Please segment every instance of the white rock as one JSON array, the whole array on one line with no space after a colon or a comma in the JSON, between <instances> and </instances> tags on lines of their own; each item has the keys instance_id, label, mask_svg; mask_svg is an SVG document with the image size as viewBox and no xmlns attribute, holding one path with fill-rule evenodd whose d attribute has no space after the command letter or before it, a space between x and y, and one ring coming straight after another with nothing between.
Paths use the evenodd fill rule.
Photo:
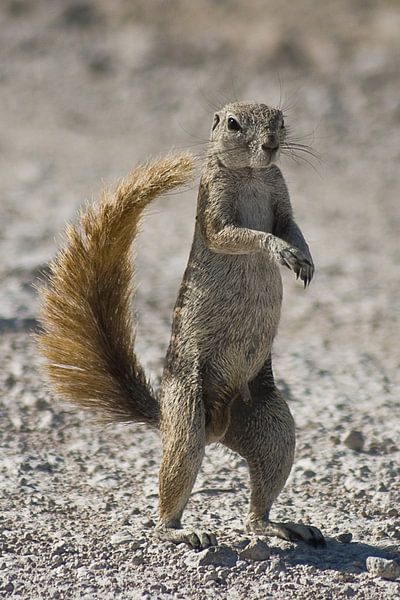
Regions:
<instances>
[{"instance_id":1,"label":"white rock","mask_svg":"<svg viewBox=\"0 0 400 600\"><path fill-rule=\"evenodd\" d=\"M400 565L397 561L382 558L378 557L371 557L366 558L366 566L369 573L376 577L381 577L393 581L400 578Z\"/></svg>"},{"instance_id":2,"label":"white rock","mask_svg":"<svg viewBox=\"0 0 400 600\"><path fill-rule=\"evenodd\" d=\"M389 492L375 492L372 498L372 502L383 511L385 512L389 510L396 505L396 501L393 494Z\"/></svg>"},{"instance_id":3,"label":"white rock","mask_svg":"<svg viewBox=\"0 0 400 600\"><path fill-rule=\"evenodd\" d=\"M126 543L129 543L134 541L134 539L132 535L129 531L125 530L120 530L122 531L117 532L111 536L110 541L111 545L118 545Z\"/></svg>"},{"instance_id":4,"label":"white rock","mask_svg":"<svg viewBox=\"0 0 400 600\"><path fill-rule=\"evenodd\" d=\"M245 559L257 561L262 561L267 560L270 556L270 549L266 543L259 539L255 539L250 541L248 545L239 553L241 559Z\"/></svg>"},{"instance_id":5,"label":"white rock","mask_svg":"<svg viewBox=\"0 0 400 600\"><path fill-rule=\"evenodd\" d=\"M88 577L88 573L87 569L83 566L77 569L76 574L78 579L87 579Z\"/></svg>"},{"instance_id":6,"label":"white rock","mask_svg":"<svg viewBox=\"0 0 400 600\"><path fill-rule=\"evenodd\" d=\"M202 551L198 554L197 565L200 566L205 566L209 565L225 567L232 567L236 564L238 557L237 553L226 546L219 546L215 547L211 547Z\"/></svg>"},{"instance_id":7,"label":"white rock","mask_svg":"<svg viewBox=\"0 0 400 600\"><path fill-rule=\"evenodd\" d=\"M38 420L36 428L39 430L46 430L52 427L53 425L54 419L54 415L51 410L45 410L47 411L43 411L39 419Z\"/></svg>"},{"instance_id":8,"label":"white rock","mask_svg":"<svg viewBox=\"0 0 400 600\"><path fill-rule=\"evenodd\" d=\"M371 483L370 481L362 481L361 479L357 478L350 474L344 481L344 487L347 491L356 492L367 491L370 489Z\"/></svg>"}]
</instances>

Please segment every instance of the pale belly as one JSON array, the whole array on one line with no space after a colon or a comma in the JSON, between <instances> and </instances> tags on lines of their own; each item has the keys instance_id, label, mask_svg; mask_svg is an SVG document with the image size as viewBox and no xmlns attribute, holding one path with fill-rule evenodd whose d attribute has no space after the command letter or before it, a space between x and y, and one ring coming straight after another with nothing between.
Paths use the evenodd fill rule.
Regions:
<instances>
[{"instance_id":1,"label":"pale belly","mask_svg":"<svg viewBox=\"0 0 400 600\"><path fill-rule=\"evenodd\" d=\"M260 255L222 257L214 255L212 273L218 273L218 277L209 278L204 270L204 282L196 281L196 289L191 290L196 296L196 302L190 302L191 314L186 315L187 332L196 332L196 346L199 354L204 386L210 392L222 390L228 394L237 390L256 376L269 356L272 344L279 322L282 297L282 285L279 268Z\"/></svg>"}]
</instances>

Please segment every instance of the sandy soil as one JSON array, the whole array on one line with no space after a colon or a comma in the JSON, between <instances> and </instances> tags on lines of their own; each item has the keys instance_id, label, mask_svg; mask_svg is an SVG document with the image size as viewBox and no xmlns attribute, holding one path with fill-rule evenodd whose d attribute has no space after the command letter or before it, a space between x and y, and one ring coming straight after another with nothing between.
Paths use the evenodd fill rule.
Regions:
<instances>
[{"instance_id":1,"label":"sandy soil","mask_svg":"<svg viewBox=\"0 0 400 600\"><path fill-rule=\"evenodd\" d=\"M398 161L400 157L399 42L400 12L397 0L367 1L258 0L191 3L181 1L51 1L5 0L0 5L0 266L1 446L0 471L0 596L12 598L149 598L211 598L384 599L400 597L400 583L375 576L365 568L368 556L400 560L399 424L400 225ZM58 235L84 199L97 195L101 186L124 174L138 161L174 148L191 150L201 159L215 107L234 97L284 105L287 122L322 154L321 164L282 160L298 221L309 240L318 272L307 292L285 271L285 298L280 332L275 347L275 370L295 416L298 429L297 459L290 479L274 508L274 518L310 522L324 530L329 542L322 552L269 538L270 558L260 562L239 558L234 566L200 566L200 554L181 546L156 545L151 536L157 509L157 472L161 450L157 435L137 426L95 428L89 417L55 401L42 385L30 332L35 329L38 304L32 285L56 251ZM138 351L152 378L159 376L169 333L171 308L187 257L192 233L197 185L189 191L160 200L146 221L137 251L140 284L136 306L139 318ZM217 446L209 448L186 514L186 523L216 530L220 543L239 553L248 539L241 526L248 504L247 470L242 460ZM365 442L362 452L349 449L343 441L350 430L362 431Z\"/></svg>"}]
</instances>

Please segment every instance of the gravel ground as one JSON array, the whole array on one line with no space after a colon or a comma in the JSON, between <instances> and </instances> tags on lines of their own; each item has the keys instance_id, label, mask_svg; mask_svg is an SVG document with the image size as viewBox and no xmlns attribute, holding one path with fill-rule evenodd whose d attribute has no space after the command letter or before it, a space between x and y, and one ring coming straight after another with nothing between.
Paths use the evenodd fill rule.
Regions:
<instances>
[{"instance_id":1,"label":"gravel ground","mask_svg":"<svg viewBox=\"0 0 400 600\"><path fill-rule=\"evenodd\" d=\"M193 3L171 2L5 0L0 6L0 124L0 357L1 458L0 463L0 596L10 598L160 599L181 598L384 599L400 597L400 416L398 387L400 314L399 177L400 72L398 67L400 12L397 2L255 0ZM201 159L215 106L237 97L284 105L287 121L322 154L312 165L282 160L298 221L309 241L317 267L316 279L306 291L284 272L285 297L281 325L275 348L275 372L295 416L298 430L297 457L289 482L274 506L273 518L313 523L323 530L329 542L323 551L264 537L257 547L262 561L241 554L250 540L241 527L248 505L247 470L243 460L218 446L210 446L184 518L188 525L208 527L217 533L223 551L203 553L151 540L157 509L157 477L160 454L159 436L139 426L94 426L90 416L54 401L41 382L32 334L39 305L32 285L56 251L59 234L85 198L95 196L101 187L127 172L138 161L174 148L191 150ZM160 200L145 222L137 250L139 288L136 305L139 321L138 353L154 381L159 376L169 333L171 308L187 258L193 227L196 187Z\"/></svg>"}]
</instances>

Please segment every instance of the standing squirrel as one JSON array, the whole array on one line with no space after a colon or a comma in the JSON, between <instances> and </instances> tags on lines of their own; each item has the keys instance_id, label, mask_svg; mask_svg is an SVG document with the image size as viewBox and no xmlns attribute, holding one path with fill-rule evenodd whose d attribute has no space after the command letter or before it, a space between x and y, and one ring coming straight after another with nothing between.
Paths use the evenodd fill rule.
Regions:
<instances>
[{"instance_id":1,"label":"standing squirrel","mask_svg":"<svg viewBox=\"0 0 400 600\"><path fill-rule=\"evenodd\" d=\"M47 285L41 289L41 322L44 330L38 335L40 352L45 359L45 371L55 393L82 407L101 411L105 421L143 422L160 430L163 450L159 479L159 521L156 530L157 538L204 548L218 543L214 534L181 528L181 516L187 503L208 443L220 442L246 459L250 472L251 498L246 527L249 532L291 540L302 540L318 547L326 543L319 529L301 524L270 522L270 507L284 486L292 466L295 446L295 425L288 406L274 382L271 360L272 342L277 331L282 301L282 284L279 265L289 266L307 287L315 271L307 243L293 217L288 191L280 169L275 164L281 149L289 149L282 111L262 104L240 102L228 104L215 114L209 146L200 184L194 241L173 314L172 335L165 361L161 386L157 392L152 390L134 352L135 334L130 305L133 294L131 248L143 211L153 199L192 179L195 161L189 155L173 156L137 168L111 194L104 192L100 205L87 208L76 227L68 227L66 244L51 265Z\"/></svg>"}]
</instances>

